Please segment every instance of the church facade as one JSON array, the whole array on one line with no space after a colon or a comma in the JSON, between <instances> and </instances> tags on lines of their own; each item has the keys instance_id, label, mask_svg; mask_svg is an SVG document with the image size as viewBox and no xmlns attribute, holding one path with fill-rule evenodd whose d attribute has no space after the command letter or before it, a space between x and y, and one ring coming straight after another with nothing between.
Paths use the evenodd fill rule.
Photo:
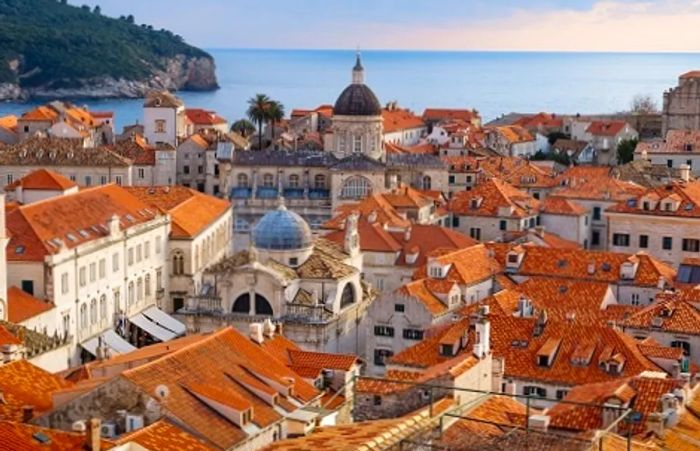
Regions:
<instances>
[{"instance_id":1,"label":"church facade","mask_svg":"<svg viewBox=\"0 0 700 451\"><path fill-rule=\"evenodd\" d=\"M691 71L680 76L678 86L671 89L663 93L662 128L662 136L666 136L667 130L700 130L700 71Z\"/></svg>"}]
</instances>

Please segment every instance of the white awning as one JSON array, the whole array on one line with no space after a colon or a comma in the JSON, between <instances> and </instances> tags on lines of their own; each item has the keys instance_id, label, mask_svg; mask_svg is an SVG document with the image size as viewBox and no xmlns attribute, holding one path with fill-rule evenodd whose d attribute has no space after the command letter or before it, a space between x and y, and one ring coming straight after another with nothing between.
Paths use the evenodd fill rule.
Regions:
<instances>
[{"instance_id":1,"label":"white awning","mask_svg":"<svg viewBox=\"0 0 700 451\"><path fill-rule=\"evenodd\" d=\"M102 337L106 346L111 350L113 354L121 354L130 352L138 349L125 340L114 331L111 329L82 343L80 346L94 356L97 356L97 349L99 342L99 337Z\"/></svg>"},{"instance_id":2,"label":"white awning","mask_svg":"<svg viewBox=\"0 0 700 451\"><path fill-rule=\"evenodd\" d=\"M148 319L162 327L169 330L178 336L186 334L186 326L179 321L155 306L151 306L142 312Z\"/></svg>"},{"instance_id":3,"label":"white awning","mask_svg":"<svg viewBox=\"0 0 700 451\"><path fill-rule=\"evenodd\" d=\"M153 322L141 313L139 313L133 317L129 318L129 322L135 325L148 333L154 337L164 342L174 339L177 335L169 330L164 328Z\"/></svg>"}]
</instances>

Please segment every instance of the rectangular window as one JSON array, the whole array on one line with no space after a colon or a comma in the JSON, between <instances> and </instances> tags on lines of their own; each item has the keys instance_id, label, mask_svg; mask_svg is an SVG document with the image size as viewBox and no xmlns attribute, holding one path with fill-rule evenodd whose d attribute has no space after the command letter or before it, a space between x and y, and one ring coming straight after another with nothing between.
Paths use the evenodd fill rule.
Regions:
<instances>
[{"instance_id":1,"label":"rectangular window","mask_svg":"<svg viewBox=\"0 0 700 451\"><path fill-rule=\"evenodd\" d=\"M22 291L23 291L32 295L34 294L34 284L33 280L23 280L21 281L21 285Z\"/></svg>"},{"instance_id":2,"label":"rectangular window","mask_svg":"<svg viewBox=\"0 0 700 451\"><path fill-rule=\"evenodd\" d=\"M474 239L479 240L481 239L480 232L480 228L470 228L470 237Z\"/></svg>"},{"instance_id":3,"label":"rectangular window","mask_svg":"<svg viewBox=\"0 0 700 451\"><path fill-rule=\"evenodd\" d=\"M85 179L85 186L89 186L88 187L92 185L92 180L91 176L85 176L84 181Z\"/></svg>"},{"instance_id":4,"label":"rectangular window","mask_svg":"<svg viewBox=\"0 0 700 451\"><path fill-rule=\"evenodd\" d=\"M128 265L133 265L134 259L134 250L133 248L129 248L128 251Z\"/></svg>"},{"instance_id":5,"label":"rectangular window","mask_svg":"<svg viewBox=\"0 0 700 451\"><path fill-rule=\"evenodd\" d=\"M198 174L203 174L204 172L204 167L201 165L199 165L198 168Z\"/></svg>"},{"instance_id":6,"label":"rectangular window","mask_svg":"<svg viewBox=\"0 0 700 451\"><path fill-rule=\"evenodd\" d=\"M556 390L556 399L560 400L564 398L565 398L569 391L564 389L560 389Z\"/></svg>"},{"instance_id":7,"label":"rectangular window","mask_svg":"<svg viewBox=\"0 0 700 451\"><path fill-rule=\"evenodd\" d=\"M696 239L690 239L684 238L682 242L682 245L683 251L688 252L699 252L700 250L700 240Z\"/></svg>"},{"instance_id":8,"label":"rectangular window","mask_svg":"<svg viewBox=\"0 0 700 451\"><path fill-rule=\"evenodd\" d=\"M598 246L600 243L600 232L598 231L592 231L591 244L593 246Z\"/></svg>"},{"instance_id":9,"label":"rectangular window","mask_svg":"<svg viewBox=\"0 0 700 451\"><path fill-rule=\"evenodd\" d=\"M106 276L106 261L105 259L101 259L99 262L99 278L102 279Z\"/></svg>"},{"instance_id":10,"label":"rectangular window","mask_svg":"<svg viewBox=\"0 0 700 451\"><path fill-rule=\"evenodd\" d=\"M613 235L613 245L615 246L628 247L629 245L629 234L616 233L614 234Z\"/></svg>"},{"instance_id":11,"label":"rectangular window","mask_svg":"<svg viewBox=\"0 0 700 451\"><path fill-rule=\"evenodd\" d=\"M145 169L143 168L139 168L138 171L138 176L140 179L144 179L145 177Z\"/></svg>"},{"instance_id":12,"label":"rectangular window","mask_svg":"<svg viewBox=\"0 0 700 451\"><path fill-rule=\"evenodd\" d=\"M380 336L393 337L394 335L394 328L390 326L386 326L378 325L374 327L374 335L376 336Z\"/></svg>"},{"instance_id":13,"label":"rectangular window","mask_svg":"<svg viewBox=\"0 0 700 451\"><path fill-rule=\"evenodd\" d=\"M92 262L94 263L90 263L89 268L89 273L90 281L91 283L95 281L97 276L97 270L96 263Z\"/></svg>"},{"instance_id":14,"label":"rectangular window","mask_svg":"<svg viewBox=\"0 0 700 451\"><path fill-rule=\"evenodd\" d=\"M79 269L79 284L82 288L83 287L86 285L87 281L86 273L86 269L84 266Z\"/></svg>"},{"instance_id":15,"label":"rectangular window","mask_svg":"<svg viewBox=\"0 0 700 451\"><path fill-rule=\"evenodd\" d=\"M450 184L454 184L455 182L455 177L454 175L450 175L448 178L448 183Z\"/></svg>"},{"instance_id":16,"label":"rectangular window","mask_svg":"<svg viewBox=\"0 0 700 451\"><path fill-rule=\"evenodd\" d=\"M166 122L167 121L163 120L158 119L160 120L155 120L155 132L158 133L165 133L166 129Z\"/></svg>"},{"instance_id":17,"label":"rectangular window","mask_svg":"<svg viewBox=\"0 0 700 451\"><path fill-rule=\"evenodd\" d=\"M544 398L547 396L547 391L546 389L542 387L530 386L525 386L523 389L525 395L534 396Z\"/></svg>"},{"instance_id":18,"label":"rectangular window","mask_svg":"<svg viewBox=\"0 0 700 451\"><path fill-rule=\"evenodd\" d=\"M142 260L142 245L140 244L139 243L136 247L136 261L139 262Z\"/></svg>"},{"instance_id":19,"label":"rectangular window","mask_svg":"<svg viewBox=\"0 0 700 451\"><path fill-rule=\"evenodd\" d=\"M453 216L452 219L452 227L455 228L459 227L460 223L459 218L458 216Z\"/></svg>"},{"instance_id":20,"label":"rectangular window","mask_svg":"<svg viewBox=\"0 0 700 451\"><path fill-rule=\"evenodd\" d=\"M394 305L394 311L397 312L404 312L405 310L405 305L403 304L398 303Z\"/></svg>"},{"instance_id":21,"label":"rectangular window","mask_svg":"<svg viewBox=\"0 0 700 451\"><path fill-rule=\"evenodd\" d=\"M118 175L116 176L115 177L115 181L117 185L121 186L122 184L122 176Z\"/></svg>"},{"instance_id":22,"label":"rectangular window","mask_svg":"<svg viewBox=\"0 0 700 451\"><path fill-rule=\"evenodd\" d=\"M648 248L648 235L640 235L639 238L639 248L644 249Z\"/></svg>"},{"instance_id":23,"label":"rectangular window","mask_svg":"<svg viewBox=\"0 0 700 451\"><path fill-rule=\"evenodd\" d=\"M594 207L593 210L593 220L601 220L601 207Z\"/></svg>"},{"instance_id":24,"label":"rectangular window","mask_svg":"<svg viewBox=\"0 0 700 451\"><path fill-rule=\"evenodd\" d=\"M499 223L499 230L504 231L507 229L507 221L505 220L500 220Z\"/></svg>"},{"instance_id":25,"label":"rectangular window","mask_svg":"<svg viewBox=\"0 0 700 451\"><path fill-rule=\"evenodd\" d=\"M101 176L100 177L100 184L103 185L107 184L108 182L107 176L103 175Z\"/></svg>"},{"instance_id":26,"label":"rectangular window","mask_svg":"<svg viewBox=\"0 0 700 451\"><path fill-rule=\"evenodd\" d=\"M61 276L61 293L64 294L68 293L69 290L68 285L68 273L63 273Z\"/></svg>"},{"instance_id":27,"label":"rectangular window","mask_svg":"<svg viewBox=\"0 0 700 451\"><path fill-rule=\"evenodd\" d=\"M422 340L423 338L423 332L422 330L414 329L403 329L403 338L409 340Z\"/></svg>"},{"instance_id":28,"label":"rectangular window","mask_svg":"<svg viewBox=\"0 0 700 451\"><path fill-rule=\"evenodd\" d=\"M185 174L189 174L190 172L190 170L189 165L184 165L183 168L183 173Z\"/></svg>"},{"instance_id":29,"label":"rectangular window","mask_svg":"<svg viewBox=\"0 0 700 451\"><path fill-rule=\"evenodd\" d=\"M672 237L663 237L662 240L662 249L667 250L671 250L672 248L672 241L673 243Z\"/></svg>"},{"instance_id":30,"label":"rectangular window","mask_svg":"<svg viewBox=\"0 0 700 451\"><path fill-rule=\"evenodd\" d=\"M385 366L387 361L393 354L392 350L384 349L374 349L374 364L378 366Z\"/></svg>"},{"instance_id":31,"label":"rectangular window","mask_svg":"<svg viewBox=\"0 0 700 451\"><path fill-rule=\"evenodd\" d=\"M161 237L159 236L157 236L155 240L155 250L156 254L160 254L161 250Z\"/></svg>"},{"instance_id":32,"label":"rectangular window","mask_svg":"<svg viewBox=\"0 0 700 451\"><path fill-rule=\"evenodd\" d=\"M667 166L668 168L672 168L673 166L673 161L674 160L671 159L667 160Z\"/></svg>"},{"instance_id":33,"label":"rectangular window","mask_svg":"<svg viewBox=\"0 0 700 451\"><path fill-rule=\"evenodd\" d=\"M144 258L146 258L146 259L150 257L150 241L148 241L144 243Z\"/></svg>"},{"instance_id":34,"label":"rectangular window","mask_svg":"<svg viewBox=\"0 0 700 451\"><path fill-rule=\"evenodd\" d=\"M119 255L118 253L114 253L112 257L112 264L113 272L115 272L119 270Z\"/></svg>"}]
</instances>

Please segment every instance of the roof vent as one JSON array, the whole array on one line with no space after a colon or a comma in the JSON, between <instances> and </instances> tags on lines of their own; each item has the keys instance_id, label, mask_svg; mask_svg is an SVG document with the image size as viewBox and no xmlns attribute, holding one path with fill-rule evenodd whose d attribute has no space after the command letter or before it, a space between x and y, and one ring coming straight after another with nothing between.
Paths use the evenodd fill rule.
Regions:
<instances>
[{"instance_id":1,"label":"roof vent","mask_svg":"<svg viewBox=\"0 0 700 451\"><path fill-rule=\"evenodd\" d=\"M169 389L166 385L160 384L155 389L155 395L160 399L164 399L168 397L170 393Z\"/></svg>"},{"instance_id":2,"label":"roof vent","mask_svg":"<svg viewBox=\"0 0 700 451\"><path fill-rule=\"evenodd\" d=\"M32 438L38 442L43 445L46 445L51 443L51 439L41 431L38 431L32 435Z\"/></svg>"}]
</instances>

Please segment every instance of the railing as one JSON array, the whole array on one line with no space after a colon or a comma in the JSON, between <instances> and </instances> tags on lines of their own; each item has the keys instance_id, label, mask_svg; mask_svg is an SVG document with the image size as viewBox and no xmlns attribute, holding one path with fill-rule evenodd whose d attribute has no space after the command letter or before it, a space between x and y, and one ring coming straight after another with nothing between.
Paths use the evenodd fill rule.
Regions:
<instances>
[{"instance_id":1,"label":"railing","mask_svg":"<svg viewBox=\"0 0 700 451\"><path fill-rule=\"evenodd\" d=\"M329 322L333 320L335 316L332 311L321 305L313 306L302 304L290 303L286 304L285 313L275 319L273 315L253 315L242 312L230 312L223 309L221 298L214 296L191 296L187 300L184 308L180 309L178 313L186 315L199 315L217 317L229 321L252 322L258 322L269 318L288 323L315 324L320 324Z\"/></svg>"}]
</instances>

